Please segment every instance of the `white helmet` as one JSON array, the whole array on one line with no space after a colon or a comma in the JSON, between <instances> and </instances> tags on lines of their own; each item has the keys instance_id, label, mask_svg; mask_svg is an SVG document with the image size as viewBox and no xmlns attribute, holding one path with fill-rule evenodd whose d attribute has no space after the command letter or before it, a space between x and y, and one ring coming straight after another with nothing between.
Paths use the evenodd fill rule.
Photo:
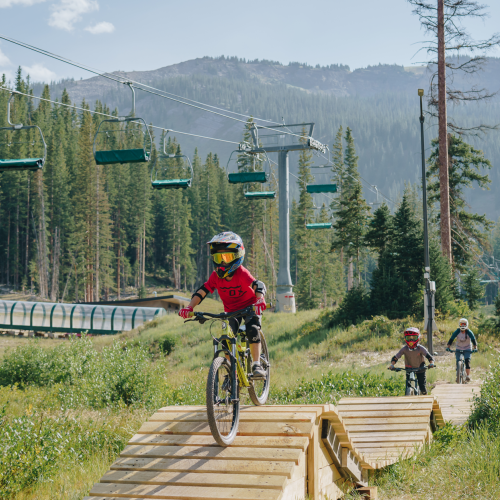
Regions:
<instances>
[{"instance_id":1,"label":"white helmet","mask_svg":"<svg viewBox=\"0 0 500 500\"><path fill-rule=\"evenodd\" d=\"M465 318L461 318L459 321L459 327L461 331L464 331L468 329L469 325L468 320Z\"/></svg>"}]
</instances>

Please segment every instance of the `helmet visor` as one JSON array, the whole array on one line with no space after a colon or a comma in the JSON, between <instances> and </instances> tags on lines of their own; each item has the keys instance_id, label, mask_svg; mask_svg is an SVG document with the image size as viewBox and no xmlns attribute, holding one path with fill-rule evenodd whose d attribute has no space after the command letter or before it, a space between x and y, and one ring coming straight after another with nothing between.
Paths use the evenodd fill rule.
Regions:
<instances>
[{"instance_id":1,"label":"helmet visor","mask_svg":"<svg viewBox=\"0 0 500 500\"><path fill-rule=\"evenodd\" d=\"M238 256L234 253L216 253L212 255L213 262L218 265L226 263L227 264L231 263Z\"/></svg>"},{"instance_id":2,"label":"helmet visor","mask_svg":"<svg viewBox=\"0 0 500 500\"><path fill-rule=\"evenodd\" d=\"M405 340L409 342L413 342L418 341L419 337L417 334L413 334L415 335L407 335L405 336Z\"/></svg>"}]
</instances>

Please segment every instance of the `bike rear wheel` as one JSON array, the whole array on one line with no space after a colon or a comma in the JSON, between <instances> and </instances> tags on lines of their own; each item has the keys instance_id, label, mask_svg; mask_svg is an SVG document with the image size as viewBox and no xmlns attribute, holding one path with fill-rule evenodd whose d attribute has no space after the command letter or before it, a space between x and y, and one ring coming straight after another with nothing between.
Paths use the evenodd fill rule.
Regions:
<instances>
[{"instance_id":1,"label":"bike rear wheel","mask_svg":"<svg viewBox=\"0 0 500 500\"><path fill-rule=\"evenodd\" d=\"M228 446L233 442L237 433L240 414L239 409L239 401L233 401L231 395L231 391L233 384L237 384L237 380L233 380L231 373L231 367L229 361L221 357L216 357L213 361L209 371L207 382L206 393L207 414L210 430L216 442L221 446Z\"/></svg>"},{"instance_id":2,"label":"bike rear wheel","mask_svg":"<svg viewBox=\"0 0 500 500\"><path fill-rule=\"evenodd\" d=\"M266 372L266 378L262 379L250 380L250 385L248 389L251 400L256 406L263 405L267 402L270 388L270 367L269 352L264 334L260 331L261 343L261 352L260 361L262 366ZM248 363L251 370L251 362Z\"/></svg>"}]
</instances>

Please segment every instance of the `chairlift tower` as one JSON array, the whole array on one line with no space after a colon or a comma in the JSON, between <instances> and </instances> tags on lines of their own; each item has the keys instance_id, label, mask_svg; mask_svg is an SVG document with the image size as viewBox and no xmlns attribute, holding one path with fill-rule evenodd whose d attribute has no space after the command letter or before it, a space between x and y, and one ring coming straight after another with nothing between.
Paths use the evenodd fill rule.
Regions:
<instances>
[{"instance_id":1,"label":"chairlift tower","mask_svg":"<svg viewBox=\"0 0 500 500\"><path fill-rule=\"evenodd\" d=\"M283 125L268 127L261 127L254 124L251 130L254 147L246 152L251 154L268 153L278 153L279 216L279 267L277 279L277 291L275 312L296 313L295 299L290 271L290 217L289 194L289 160L288 155L289 151L316 150L325 153L327 147L312 138L315 123L300 123L302 124Z\"/></svg>"}]
</instances>

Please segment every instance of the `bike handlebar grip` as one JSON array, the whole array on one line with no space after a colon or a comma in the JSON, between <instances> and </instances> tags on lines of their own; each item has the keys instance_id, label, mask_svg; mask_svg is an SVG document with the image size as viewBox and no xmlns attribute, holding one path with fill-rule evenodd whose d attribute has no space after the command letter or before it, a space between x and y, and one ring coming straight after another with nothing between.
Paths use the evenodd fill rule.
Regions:
<instances>
[{"instance_id":1,"label":"bike handlebar grip","mask_svg":"<svg viewBox=\"0 0 500 500\"><path fill-rule=\"evenodd\" d=\"M189 312L191 313L188 313L187 317L189 318L193 318L194 316L194 312Z\"/></svg>"}]
</instances>

